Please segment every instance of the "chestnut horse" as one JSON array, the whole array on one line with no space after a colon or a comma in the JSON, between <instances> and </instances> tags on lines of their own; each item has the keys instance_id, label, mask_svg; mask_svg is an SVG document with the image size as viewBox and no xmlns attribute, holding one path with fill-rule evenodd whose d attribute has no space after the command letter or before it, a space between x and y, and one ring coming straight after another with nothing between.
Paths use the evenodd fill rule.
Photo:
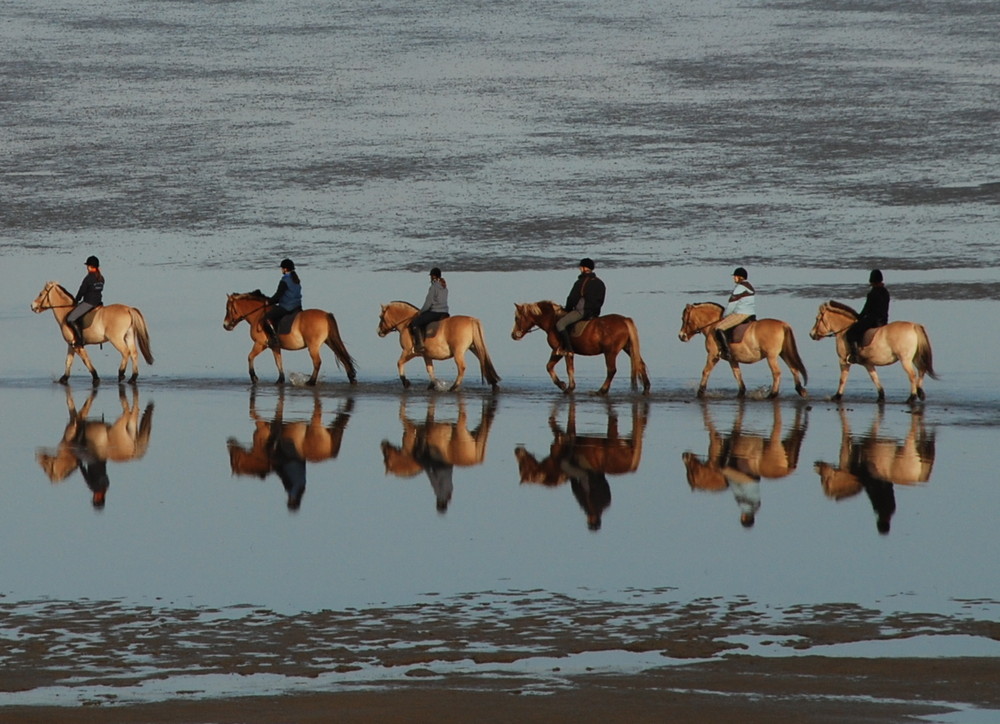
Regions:
<instances>
[{"instance_id":1,"label":"chestnut horse","mask_svg":"<svg viewBox=\"0 0 1000 724\"><path fill-rule=\"evenodd\" d=\"M589 529L596 530L600 529L603 512L611 504L611 493L607 475L621 475L637 471L641 462L644 432L648 417L648 403L635 400L632 404L631 434L620 435L617 413L608 405L606 435L581 435L577 433L575 401L571 401L565 430L557 423L555 407L550 415L548 423L554 437L547 457L540 461L521 444L515 448L521 483L539 484L554 487L569 481L574 495L586 515Z\"/></svg>"},{"instance_id":2,"label":"chestnut horse","mask_svg":"<svg viewBox=\"0 0 1000 724\"><path fill-rule=\"evenodd\" d=\"M876 388L879 402L884 402L885 394L875 368L900 362L910 380L910 394L907 400L908 405L925 398L923 380L925 375L938 379L934 371L931 343L924 327L920 324L903 321L896 321L874 329L871 341L860 348L857 363L866 368ZM810 337L814 340L832 336L836 338L836 350L840 365L840 377L837 391L830 399L840 401L847 381L851 364L848 360L850 351L846 336L848 329L858 320L858 313L847 305L832 300L821 304Z\"/></svg>"},{"instance_id":3,"label":"chestnut horse","mask_svg":"<svg viewBox=\"0 0 1000 724\"><path fill-rule=\"evenodd\" d=\"M383 338L393 331L398 331L402 353L397 363L398 376L405 388L411 387L403 369L407 361L419 356L423 357L430 382L427 389L436 389L433 361L454 358L457 369L457 377L450 389L454 391L460 387L466 371L465 354L470 349L480 362L481 376L495 392L501 379L495 369L486 346L481 324L478 318L466 316L451 316L429 325L424 343L424 353L414 352L409 324L419 311L417 307L405 301L395 301L382 305L377 333Z\"/></svg>"},{"instance_id":4,"label":"chestnut horse","mask_svg":"<svg viewBox=\"0 0 1000 724\"><path fill-rule=\"evenodd\" d=\"M83 340L85 345L111 343L122 356L117 379L123 381L129 358L132 363L132 374L128 382L134 383L138 376L138 354L140 350L147 364L153 365L148 329L143 316L138 309L119 304L97 307L83 317ZM74 334L65 320L75 305L74 296L57 282L48 281L31 305L32 311L36 313L51 309L68 347L64 375L58 379L60 383L67 384L74 356L79 356L90 372L94 383L99 383L99 377L84 347L74 347Z\"/></svg>"},{"instance_id":5,"label":"chestnut horse","mask_svg":"<svg viewBox=\"0 0 1000 724\"><path fill-rule=\"evenodd\" d=\"M634 321L630 318L615 314L598 317L573 325L571 337L573 353L587 356L604 354L606 367L606 380L596 393L607 394L617 370L616 362L618 354L624 350L631 358L631 390L638 390L638 378L642 379L644 395L649 393L650 383L645 362L641 358L639 335ZM555 352L561 346L555 323L566 313L560 305L552 301L540 301L536 303L515 304L514 324L511 336L514 340L519 340L536 328L546 331L548 345L552 351L546 369L555 385L565 392L572 392L575 388L574 355L565 355L565 360L568 384L559 379L554 369L562 357Z\"/></svg>"},{"instance_id":6,"label":"chestnut horse","mask_svg":"<svg viewBox=\"0 0 1000 724\"><path fill-rule=\"evenodd\" d=\"M730 342L730 366L739 387L738 396L742 398L747 394L739 364L751 364L766 358L773 378L768 397L775 398L779 393L781 372L778 363L779 357L785 362L794 378L796 392L802 397L806 397L807 372L799 354L792 329L788 324L780 320L765 318L751 322L740 342ZM722 319L724 310L722 306L712 301L686 305L682 313L682 324L678 336L685 343L700 332L704 334L707 357L697 392L698 397L704 396L710 374L720 358L720 350L714 334L715 324Z\"/></svg>"},{"instance_id":7,"label":"chestnut horse","mask_svg":"<svg viewBox=\"0 0 1000 724\"><path fill-rule=\"evenodd\" d=\"M272 350L279 374L276 384L284 383L285 379L281 350L300 350L307 347L313 363L312 374L307 383L310 387L316 384L322 361L320 351L324 343L333 350L339 366L343 365L351 384L356 384L356 363L347 350L341 338L337 322L332 313L317 309L307 309L298 313L287 333L278 332L280 347ZM224 329L231 331L242 321L247 321L250 328L250 335L254 344L248 356L249 375L252 383L256 384L258 380L254 367L254 359L268 347L268 337L261 325L261 319L266 309L270 305L269 298L258 289L252 292L228 294Z\"/></svg>"}]
</instances>

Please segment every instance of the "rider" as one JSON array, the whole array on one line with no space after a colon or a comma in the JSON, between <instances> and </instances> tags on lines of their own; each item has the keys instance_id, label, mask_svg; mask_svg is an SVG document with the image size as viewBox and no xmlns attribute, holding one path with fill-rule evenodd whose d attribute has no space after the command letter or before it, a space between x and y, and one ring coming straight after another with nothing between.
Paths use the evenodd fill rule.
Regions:
<instances>
[{"instance_id":1,"label":"rider","mask_svg":"<svg viewBox=\"0 0 1000 724\"><path fill-rule=\"evenodd\" d=\"M424 338L427 326L431 323L449 317L448 298L448 290L440 268L435 267L430 270L430 286L423 305L416 316L412 320L409 325L413 341L413 352L420 353L424 352Z\"/></svg>"},{"instance_id":2,"label":"rider","mask_svg":"<svg viewBox=\"0 0 1000 724\"><path fill-rule=\"evenodd\" d=\"M261 327L267 335L270 347L278 347L280 343L276 331L278 321L285 316L302 310L302 291L301 282L295 270L295 265L293 261L287 258L280 262L282 276L276 291L269 299L270 304L261 321Z\"/></svg>"},{"instance_id":3,"label":"rider","mask_svg":"<svg viewBox=\"0 0 1000 724\"><path fill-rule=\"evenodd\" d=\"M742 267L737 267L732 274L735 286L730 296L722 318L715 326L715 336L720 348L720 355L725 359L729 359L730 352L729 343L724 332L755 316L755 290L748 280L748 271Z\"/></svg>"},{"instance_id":4,"label":"rider","mask_svg":"<svg viewBox=\"0 0 1000 724\"><path fill-rule=\"evenodd\" d=\"M867 295L866 300L857 320L847 331L846 338L849 344L849 362L856 362L863 337L867 330L883 326L888 323L890 295L883 282L883 274L879 269L875 269L870 272L869 283L871 287Z\"/></svg>"},{"instance_id":5,"label":"rider","mask_svg":"<svg viewBox=\"0 0 1000 724\"><path fill-rule=\"evenodd\" d=\"M73 347L83 348L84 343L82 321L84 315L92 309L104 305L102 296L105 280L100 270L100 263L97 257L92 255L88 257L85 263L88 272L83 280L75 298L76 306L66 317L66 321L74 337Z\"/></svg>"},{"instance_id":6,"label":"rider","mask_svg":"<svg viewBox=\"0 0 1000 724\"><path fill-rule=\"evenodd\" d=\"M556 355L565 356L573 354L570 332L572 325L578 321L591 319L599 316L606 296L606 287L603 281L594 274L595 263L591 258L584 258L579 263L580 273L569 294L564 308L565 314L556 323L556 331L559 336L560 346L556 351Z\"/></svg>"}]
</instances>

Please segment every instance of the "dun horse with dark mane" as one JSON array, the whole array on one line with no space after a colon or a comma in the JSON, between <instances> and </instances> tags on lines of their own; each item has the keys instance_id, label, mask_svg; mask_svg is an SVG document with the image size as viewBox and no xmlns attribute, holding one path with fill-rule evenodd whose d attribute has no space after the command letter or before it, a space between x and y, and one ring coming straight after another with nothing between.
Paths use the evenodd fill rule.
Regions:
<instances>
[{"instance_id":1,"label":"dun horse with dark mane","mask_svg":"<svg viewBox=\"0 0 1000 724\"><path fill-rule=\"evenodd\" d=\"M138 354L140 350L147 364L153 364L149 335L144 317L138 309L119 304L97 307L83 317L83 340L85 345L111 343L122 357L118 373L118 381L124 380L129 358L132 363L132 374L128 382L133 383L138 379ZM30 306L35 314L51 308L68 347L64 373L58 382L67 384L74 356L79 356L90 372L94 383L99 383L99 377L84 347L74 347L74 335L65 319L75 305L74 296L57 282L51 281L44 286Z\"/></svg>"},{"instance_id":2,"label":"dun horse with dark mane","mask_svg":"<svg viewBox=\"0 0 1000 724\"><path fill-rule=\"evenodd\" d=\"M454 391L460 388L466 373L465 352L471 350L480 362L481 376L491 387L493 391L497 391L500 378L494 366L487 349L480 320L474 317L460 315L450 316L428 326L422 354L414 351L409 324L419 311L414 305L403 301L394 301L382 305L377 333L379 337L385 337L393 331L398 331L402 353L397 363L399 377L404 387L408 388L411 384L405 375L404 368L406 362L418 356L423 357L430 381L428 387L433 390L436 386L433 361L454 358L457 369L457 377L450 389Z\"/></svg>"},{"instance_id":3,"label":"dun horse with dark mane","mask_svg":"<svg viewBox=\"0 0 1000 724\"><path fill-rule=\"evenodd\" d=\"M899 361L907 374L910 384L910 394L906 402L912 405L917 399L924 400L923 380L925 375L938 379L934 370L931 343L924 327L916 322L897 321L869 330L858 352L857 364L864 366L878 392L878 402L884 401L885 393L874 367L890 365ZM846 337L848 330L858 318L857 312L847 305L833 300L820 305L815 323L809 335L814 341L831 336L836 337L836 350L840 365L840 376L837 391L831 398L838 402L842 397L848 377L851 363L849 359L850 349Z\"/></svg>"},{"instance_id":4,"label":"dun horse with dark mane","mask_svg":"<svg viewBox=\"0 0 1000 724\"><path fill-rule=\"evenodd\" d=\"M571 340L573 352L584 356L604 355L606 368L606 379L596 393L607 394L617 371L617 355L624 350L629 355L631 362L631 390L638 390L638 379L642 380L644 394L649 394L650 386L646 365L641 356L639 336L635 323L631 318L615 314L610 314L579 322L572 326ZM514 340L519 340L536 328L545 331L551 352L546 369L555 385L565 392L572 392L575 388L574 355L559 356L555 351L561 346L555 323L565 314L561 305L551 301L540 301L535 303L515 304L514 323L511 336ZM554 369L561 359L565 359L568 384L559 379Z\"/></svg>"},{"instance_id":5,"label":"dun horse with dark mane","mask_svg":"<svg viewBox=\"0 0 1000 724\"><path fill-rule=\"evenodd\" d=\"M281 385L285 380L281 350L300 350L307 347L313 363L313 370L307 384L311 386L316 384L322 361L320 353L323 344L329 346L335 354L338 364L344 367L351 384L356 384L356 363L347 350L341 338L338 326L333 314L319 309L306 309L296 314L287 330L282 324L277 331L281 347L272 349L279 375L276 382ZM254 359L268 347L268 336L261 324L261 319L270 302L267 296L258 289L252 292L228 294L225 319L223 325L227 331L231 331L242 321L247 321L253 345L248 356L248 366L251 380L255 385L258 380L254 367Z\"/></svg>"},{"instance_id":6,"label":"dun horse with dark mane","mask_svg":"<svg viewBox=\"0 0 1000 724\"><path fill-rule=\"evenodd\" d=\"M764 318L750 322L740 340L731 342L729 363L739 387L738 397L746 396L746 388L739 365L754 363L766 358L772 375L772 381L769 397L773 398L779 395L781 372L778 363L779 358L785 362L794 378L796 392L802 397L806 396L807 372L799 354L792 329L787 323L780 320ZM723 316L724 307L711 301L685 305L682 315L682 324L678 336L685 343L699 333L704 334L707 357L697 392L698 397L704 396L709 377L715 365L721 358L718 344L712 331Z\"/></svg>"}]
</instances>

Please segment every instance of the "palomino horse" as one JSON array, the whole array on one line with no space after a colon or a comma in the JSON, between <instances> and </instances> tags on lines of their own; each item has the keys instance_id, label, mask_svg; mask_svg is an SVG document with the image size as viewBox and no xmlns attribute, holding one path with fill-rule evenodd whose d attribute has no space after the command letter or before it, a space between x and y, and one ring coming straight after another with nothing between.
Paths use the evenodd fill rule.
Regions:
<instances>
[{"instance_id":1,"label":"palomino horse","mask_svg":"<svg viewBox=\"0 0 1000 724\"><path fill-rule=\"evenodd\" d=\"M113 424L107 424L102 418L87 419L98 392L93 389L78 412L70 389L67 385L66 397L69 419L59 443L54 449L39 448L35 458L50 481L55 483L65 481L76 469L80 471L92 493L92 504L98 508L103 508L109 483L106 467L108 461L125 462L141 459L147 451L151 434L153 411L153 403L148 403L140 415L140 409L137 388L133 387L131 404L122 388L118 388L122 414Z\"/></svg>"},{"instance_id":2,"label":"palomino horse","mask_svg":"<svg viewBox=\"0 0 1000 724\"><path fill-rule=\"evenodd\" d=\"M153 365L153 361L147 325L141 312L135 308L119 304L96 307L84 317L83 340L85 345L111 343L122 357L118 372L118 381L124 380L129 358L132 363L132 374L128 382L134 383L138 376L138 354L140 350L147 364ZM74 296L57 282L51 281L46 283L31 305L32 311L38 313L50 308L68 345L65 371L59 382L66 385L69 377L74 356L79 356L90 372L94 383L99 383L99 377L84 347L74 347L74 334L65 320L75 305Z\"/></svg>"},{"instance_id":3,"label":"palomino horse","mask_svg":"<svg viewBox=\"0 0 1000 724\"><path fill-rule=\"evenodd\" d=\"M879 434L883 418L883 408L878 409L867 435L856 437L851 434L850 423L842 407L840 411L842 432L838 465L817 461L814 466L827 497L836 501L852 497L864 490L869 498L877 517L876 527L883 535L890 531L890 520L896 509L893 486L929 482L935 457L935 436L926 430L922 415L912 413L905 439L891 438Z\"/></svg>"},{"instance_id":4,"label":"palomino horse","mask_svg":"<svg viewBox=\"0 0 1000 724\"><path fill-rule=\"evenodd\" d=\"M480 320L469 316L451 316L430 325L424 344L423 354L414 351L409 324L419 311L414 305L401 301L394 301L382 305L377 333L383 338L393 331L398 331L402 353L397 363L398 373L404 388L411 385L404 372L405 363L418 356L423 356L430 381L428 389L436 389L433 361L454 358L457 369L457 377L450 389L457 390L461 385L466 372L465 353L470 349L480 362L481 376L491 387L493 391L497 391L500 378L493 364L486 346Z\"/></svg>"},{"instance_id":5,"label":"palomino horse","mask_svg":"<svg viewBox=\"0 0 1000 724\"><path fill-rule=\"evenodd\" d=\"M802 406L796 406L794 420L788 432L784 434L780 403L774 401L770 433L765 435L744 432L744 406L741 400L729 435L722 435L716 430L707 406L703 406L704 425L709 434L708 452L704 461L690 451L682 453L688 484L692 490L719 492L728 489L734 494L740 507L740 521L746 527L752 526L760 504L759 483L760 479L779 479L790 475L797 467L801 448L807 428L807 418Z\"/></svg>"},{"instance_id":6,"label":"palomino horse","mask_svg":"<svg viewBox=\"0 0 1000 724\"><path fill-rule=\"evenodd\" d=\"M454 466L465 467L478 466L485 461L488 438L495 416L497 405L495 398L483 402L479 425L472 430L468 430L468 415L464 398L459 396L456 422L437 421L435 398L430 399L423 422L413 421L407 416L405 400L400 403L399 418L403 426L403 434L400 446L396 446L385 439L381 445L386 473L405 478L413 477L422 472L426 473L434 490L438 512L445 513L451 499L453 490L452 474Z\"/></svg>"},{"instance_id":7,"label":"palomino horse","mask_svg":"<svg viewBox=\"0 0 1000 724\"><path fill-rule=\"evenodd\" d=\"M933 367L931 343L923 326L913 322L897 321L875 329L871 341L860 348L857 363L866 368L877 390L879 403L885 400L885 394L875 368L900 362L910 380L910 394L906 402L912 405L917 399L924 400L923 379L925 374L937 380ZM841 400L846 384L851 364L848 360L850 350L846 335L848 330L858 318L857 313L847 305L832 300L820 305L815 323L809 335L815 340L831 336L836 337L836 349L840 364L840 377L837 392L832 398L835 402Z\"/></svg>"},{"instance_id":8,"label":"palomino horse","mask_svg":"<svg viewBox=\"0 0 1000 724\"><path fill-rule=\"evenodd\" d=\"M589 356L604 354L607 374L597 394L607 394L617 370L616 361L618 354L624 350L631 358L631 389L638 389L637 379L642 379L644 395L649 393L650 383L645 363L641 357L639 335L633 319L616 314L602 316L574 325L571 340L574 353ZM536 327L546 332L548 343L552 351L546 369L554 384L567 393L575 389L574 355L565 356L568 384L561 381L554 370L561 357L556 352L560 344L556 323L565 313L560 305L552 301L540 301L536 303L515 304L514 326L511 335L514 340L519 340Z\"/></svg>"},{"instance_id":9,"label":"palomino horse","mask_svg":"<svg viewBox=\"0 0 1000 724\"><path fill-rule=\"evenodd\" d=\"M263 479L274 471L281 480L286 491L288 508L295 511L300 507L306 484L305 462L315 463L336 458L340 451L344 435L354 403L349 397L329 424L324 424L322 406L319 396L314 394L312 412L308 419L285 419L284 412L285 397L280 393L273 417L267 420L257 412L255 395L250 397L250 417L255 425L251 448L244 447L234 438L229 438L227 444L232 474Z\"/></svg>"},{"instance_id":10,"label":"palomino horse","mask_svg":"<svg viewBox=\"0 0 1000 724\"><path fill-rule=\"evenodd\" d=\"M606 435L581 435L577 433L575 401L571 401L565 430L557 423L555 406L548 419L553 438L547 457L540 461L521 445L515 448L521 483L539 484L552 487L570 482L572 491L587 518L588 527L592 530L600 529L603 512L611 504L611 493L607 475L620 475L635 472L641 462L644 431L648 417L648 406L646 402L633 401L631 431L629 435L619 434L618 417L612 406L608 405Z\"/></svg>"},{"instance_id":11,"label":"palomino horse","mask_svg":"<svg viewBox=\"0 0 1000 724\"><path fill-rule=\"evenodd\" d=\"M307 309L298 313L287 332L278 334L280 347L272 350L279 374L277 384L284 383L285 379L281 350L300 350L307 347L313 363L312 374L307 383L311 386L316 384L322 361L320 351L324 343L333 350L339 365L344 367L351 384L356 384L356 362L349 354L341 338L338 326L333 314L319 309ZM254 359L268 347L268 337L261 325L261 319L270 301L259 289L252 292L228 294L224 329L231 331L242 321L248 321L251 339L254 343L248 356L249 376L255 385L258 380L254 367Z\"/></svg>"},{"instance_id":12,"label":"palomino horse","mask_svg":"<svg viewBox=\"0 0 1000 724\"><path fill-rule=\"evenodd\" d=\"M769 394L772 399L779 395L781 373L778 363L779 357L785 362L793 376L797 393L802 397L806 397L807 372L799 354L792 329L788 324L780 320L766 318L751 322L741 340L730 344L731 359L729 363L739 387L738 397L745 397L746 389L739 365L754 363L766 358L772 374L772 383ZM698 397L704 396L710 374L720 358L720 352L714 332L715 324L722 319L724 308L712 301L685 305L682 315L682 324L678 336L684 343L700 332L704 334L707 357L697 393Z\"/></svg>"}]
</instances>

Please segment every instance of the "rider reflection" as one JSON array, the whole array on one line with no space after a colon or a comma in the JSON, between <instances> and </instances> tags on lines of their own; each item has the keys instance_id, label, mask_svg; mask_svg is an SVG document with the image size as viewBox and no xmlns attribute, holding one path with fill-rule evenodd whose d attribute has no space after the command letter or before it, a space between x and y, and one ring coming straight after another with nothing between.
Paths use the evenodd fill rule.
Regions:
<instances>
[{"instance_id":1,"label":"rider reflection","mask_svg":"<svg viewBox=\"0 0 1000 724\"><path fill-rule=\"evenodd\" d=\"M434 492L437 512L445 514L453 496L453 474L455 466L468 467L484 463L489 433L495 417L497 402L495 398L483 401L479 425L473 430L468 430L468 414L464 397L458 395L457 422L437 421L436 416L436 398L430 398L423 422L412 421L407 415L405 398L400 401L399 418L403 426L403 434L400 446L396 446L384 439L381 446L386 474L409 478L425 472Z\"/></svg>"},{"instance_id":2,"label":"rider reflection","mask_svg":"<svg viewBox=\"0 0 1000 724\"><path fill-rule=\"evenodd\" d=\"M113 424L107 424L102 417L90 420L90 412L98 393L97 388L91 389L85 403L77 410L70 386L66 387L66 403L70 417L57 448L40 448L36 454L36 459L50 481L56 483L67 479L78 469L91 492L91 504L97 511L104 508L110 483L106 462L125 462L142 458L148 449L152 423L153 403L149 403L140 415L138 389L133 385L131 403L125 393L124 386L119 385L119 396L121 415Z\"/></svg>"},{"instance_id":3,"label":"rider reflection","mask_svg":"<svg viewBox=\"0 0 1000 724\"><path fill-rule=\"evenodd\" d=\"M935 437L933 431L927 432L920 411L911 412L907 436L902 440L881 435L880 429L884 419L884 409L879 407L867 435L853 436L845 409L840 409L842 435L838 465L817 461L813 469L819 474L824 493L837 502L852 497L864 490L876 516L876 530L883 535L889 534L891 527L891 520L896 510L895 486L929 482L935 456Z\"/></svg>"},{"instance_id":4,"label":"rider reflection","mask_svg":"<svg viewBox=\"0 0 1000 724\"><path fill-rule=\"evenodd\" d=\"M519 444L514 452L518 463L521 483L539 484L554 487L569 481L574 496L585 514L588 528L593 531L600 530L604 513L611 505L611 492L607 474L618 475L635 472L641 461L643 435L648 415L648 401L636 401L632 403L632 434L624 437L619 433L618 416L612 404L606 400L607 412L606 434L602 436L577 434L576 401L570 399L566 429L562 428L557 420L558 404L554 406L549 418L549 424L553 437L548 456L540 461Z\"/></svg>"},{"instance_id":5,"label":"rider reflection","mask_svg":"<svg viewBox=\"0 0 1000 724\"><path fill-rule=\"evenodd\" d=\"M683 453L687 481L692 490L715 492L730 490L738 504L740 524L749 529L755 524L757 513L761 505L760 480L765 479L779 479L790 475L797 467L800 450L807 428L807 407L796 403L793 423L787 434L782 436L782 405L776 400L772 401L772 416L771 429L768 435L751 434L743 431L745 403L741 399L729 435L722 435L716 429L707 403L702 403L704 425L709 434L709 449L704 461L690 451Z\"/></svg>"},{"instance_id":6,"label":"rider reflection","mask_svg":"<svg viewBox=\"0 0 1000 724\"><path fill-rule=\"evenodd\" d=\"M267 419L257 412L255 392L251 394L249 414L255 425L252 444L249 449L244 447L233 437L227 440L232 474L240 476L256 477L263 480L273 472L278 476L286 493L287 508L292 512L300 509L306 486L306 462L320 462L337 457L354 404L354 400L348 397L330 425L324 425L322 418L322 404L318 393L313 392L313 408L309 420L286 420L284 416L285 395L283 390L279 392L273 418Z\"/></svg>"}]
</instances>

